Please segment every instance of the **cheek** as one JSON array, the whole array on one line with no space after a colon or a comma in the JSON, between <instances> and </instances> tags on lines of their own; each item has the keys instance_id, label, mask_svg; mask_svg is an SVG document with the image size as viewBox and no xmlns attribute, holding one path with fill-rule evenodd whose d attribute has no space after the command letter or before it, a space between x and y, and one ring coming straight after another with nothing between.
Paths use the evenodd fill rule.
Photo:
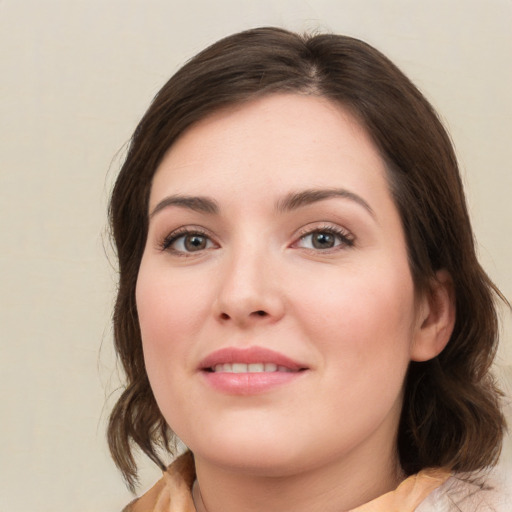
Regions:
<instances>
[{"instance_id":1,"label":"cheek","mask_svg":"<svg viewBox=\"0 0 512 512\"><path fill-rule=\"evenodd\" d=\"M414 304L414 288L407 266L390 265L386 267L362 268L352 267L350 272L331 273L328 287L318 284L327 281L319 279L312 279L308 286L304 286L294 292L301 298L296 301L299 310L295 316L302 322L302 328L308 330L309 338L316 340L320 349L325 352L325 363L347 369L356 367L365 368L365 377L372 368L381 374L392 371L396 365L404 366L408 364L411 344L413 339L415 311Z\"/></svg>"},{"instance_id":2,"label":"cheek","mask_svg":"<svg viewBox=\"0 0 512 512\"><path fill-rule=\"evenodd\" d=\"M166 339L173 337L179 338L183 333L192 331L198 328L198 323L206 303L206 288L198 285L198 279L185 272L171 272L164 263L156 262L148 260L142 260L137 281L136 292L136 300L139 320L141 327L143 342L160 343L166 344Z\"/></svg>"},{"instance_id":3,"label":"cheek","mask_svg":"<svg viewBox=\"0 0 512 512\"><path fill-rule=\"evenodd\" d=\"M168 389L169 379L179 378L179 371L188 369L187 359L189 343L186 342L200 327L201 310L200 305L203 301L199 297L198 290L193 286L178 282L167 270L156 265L146 264L143 259L139 273L136 290L136 300L146 368L151 383L156 396L160 387L164 387Z\"/></svg>"},{"instance_id":4,"label":"cheek","mask_svg":"<svg viewBox=\"0 0 512 512\"><path fill-rule=\"evenodd\" d=\"M136 290L136 300L141 333L145 367L153 393L159 408L168 423L174 429L180 425L175 416L182 417L189 406L186 394L179 390L185 389L190 374L194 371L190 339L197 330L200 315L200 300L197 289L193 286L177 282L176 276L171 276L168 270L152 264L145 264L143 259L139 273ZM176 432L181 433L179 427Z\"/></svg>"}]
</instances>

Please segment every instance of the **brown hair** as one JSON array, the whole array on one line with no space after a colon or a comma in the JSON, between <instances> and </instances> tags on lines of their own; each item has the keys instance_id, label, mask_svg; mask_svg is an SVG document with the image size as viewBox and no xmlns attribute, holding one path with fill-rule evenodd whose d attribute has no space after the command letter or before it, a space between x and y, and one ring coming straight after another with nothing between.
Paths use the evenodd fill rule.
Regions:
<instances>
[{"instance_id":1,"label":"brown hair","mask_svg":"<svg viewBox=\"0 0 512 512\"><path fill-rule=\"evenodd\" d=\"M459 471L472 471L495 463L500 451L504 421L499 405L499 394L489 373L497 345L498 326L494 300L496 295L504 299L477 262L473 237L455 155L449 138L430 104L402 72L382 54L364 42L349 37L334 35L301 36L278 28L260 28L233 35L216 43L193 58L164 85L135 130L126 159L113 190L110 206L111 227L119 261L119 286L113 321L115 346L126 375L126 387L113 409L108 429L109 446L114 460L132 489L136 480L137 468L132 451L134 444L164 469L159 452L171 451L172 434L157 406L145 371L135 297L135 286L148 230L148 202L152 178L163 156L179 135L194 123L225 106L241 103L262 95L280 92L318 95L340 104L355 115L373 139L387 165L390 188L401 217L407 241L411 269L417 290L426 291L437 270L446 269L453 279L456 301L456 322L449 344L438 357L426 362L412 362L406 378L403 408L398 434L398 452L403 469L408 475L426 467L447 466Z\"/></svg>"}]
</instances>

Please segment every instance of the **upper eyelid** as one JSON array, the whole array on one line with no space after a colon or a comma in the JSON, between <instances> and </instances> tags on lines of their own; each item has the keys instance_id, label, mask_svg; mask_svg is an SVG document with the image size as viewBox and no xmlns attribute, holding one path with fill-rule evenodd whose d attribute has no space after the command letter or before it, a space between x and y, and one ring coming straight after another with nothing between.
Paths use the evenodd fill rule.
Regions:
<instances>
[{"instance_id":1,"label":"upper eyelid","mask_svg":"<svg viewBox=\"0 0 512 512\"><path fill-rule=\"evenodd\" d=\"M189 235L197 234L205 237L212 241L214 244L218 245L218 243L209 231L204 228L197 226L183 226L173 230L158 241L158 247L163 250L165 250L169 248L171 244L178 240L180 238Z\"/></svg>"},{"instance_id":2,"label":"upper eyelid","mask_svg":"<svg viewBox=\"0 0 512 512\"><path fill-rule=\"evenodd\" d=\"M290 246L294 245L302 238L318 231L329 231L350 241L354 242L356 238L351 230L335 222L323 220L311 222L297 229L291 237ZM181 237L192 234L198 234L206 237L212 241L215 245L220 245L219 237L203 226L195 225L183 225L172 230L158 240L158 246L164 250L172 243Z\"/></svg>"},{"instance_id":3,"label":"upper eyelid","mask_svg":"<svg viewBox=\"0 0 512 512\"><path fill-rule=\"evenodd\" d=\"M352 232L346 228L335 223L328 223L324 221L323 223L313 223L305 226L299 230L294 237L294 239L289 246L291 248L295 248L300 242L302 240L316 232L329 232L342 239L341 246L352 247L356 244L356 238ZM333 249L326 249L322 252L328 253L328 251ZM303 249L309 250L307 247Z\"/></svg>"},{"instance_id":4,"label":"upper eyelid","mask_svg":"<svg viewBox=\"0 0 512 512\"><path fill-rule=\"evenodd\" d=\"M345 238L355 239L354 234L348 229L338 224L327 221L320 221L308 224L302 227L297 231L295 236L298 238L320 231L330 231L342 235L347 237Z\"/></svg>"}]
</instances>

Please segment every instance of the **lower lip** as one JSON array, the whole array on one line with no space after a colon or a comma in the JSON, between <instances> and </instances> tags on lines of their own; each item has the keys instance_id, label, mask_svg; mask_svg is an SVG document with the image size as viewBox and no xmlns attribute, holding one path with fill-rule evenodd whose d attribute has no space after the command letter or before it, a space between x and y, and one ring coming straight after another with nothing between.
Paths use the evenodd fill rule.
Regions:
<instances>
[{"instance_id":1,"label":"lower lip","mask_svg":"<svg viewBox=\"0 0 512 512\"><path fill-rule=\"evenodd\" d=\"M249 373L209 372L203 371L202 374L209 385L216 390L227 394L236 395L253 395L268 392L294 381L304 375L305 371L289 372L265 372Z\"/></svg>"}]
</instances>

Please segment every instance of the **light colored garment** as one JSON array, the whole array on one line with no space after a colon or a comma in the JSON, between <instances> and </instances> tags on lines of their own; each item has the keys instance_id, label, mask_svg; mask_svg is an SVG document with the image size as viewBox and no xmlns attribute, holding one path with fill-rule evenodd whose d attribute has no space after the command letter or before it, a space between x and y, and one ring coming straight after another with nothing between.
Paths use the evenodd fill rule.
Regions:
<instances>
[{"instance_id":1,"label":"light colored garment","mask_svg":"<svg viewBox=\"0 0 512 512\"><path fill-rule=\"evenodd\" d=\"M193 457L191 452L186 452L172 463L159 481L148 491L142 496L127 506L122 512L196 512L191 491L193 483L195 479L195 470Z\"/></svg>"},{"instance_id":2,"label":"light colored garment","mask_svg":"<svg viewBox=\"0 0 512 512\"><path fill-rule=\"evenodd\" d=\"M442 469L427 469L405 479L396 489L352 510L351 512L498 512L512 512L512 509L495 490L459 478ZM195 471L193 457L188 451L172 463L162 477L149 491L126 507L123 512L196 512L191 491L195 478Z\"/></svg>"},{"instance_id":3,"label":"light colored garment","mask_svg":"<svg viewBox=\"0 0 512 512\"><path fill-rule=\"evenodd\" d=\"M512 512L512 498L507 490L508 486L505 482L500 483L499 479L489 476L479 478L469 475L453 476L427 496L416 510L418 512Z\"/></svg>"}]
</instances>

